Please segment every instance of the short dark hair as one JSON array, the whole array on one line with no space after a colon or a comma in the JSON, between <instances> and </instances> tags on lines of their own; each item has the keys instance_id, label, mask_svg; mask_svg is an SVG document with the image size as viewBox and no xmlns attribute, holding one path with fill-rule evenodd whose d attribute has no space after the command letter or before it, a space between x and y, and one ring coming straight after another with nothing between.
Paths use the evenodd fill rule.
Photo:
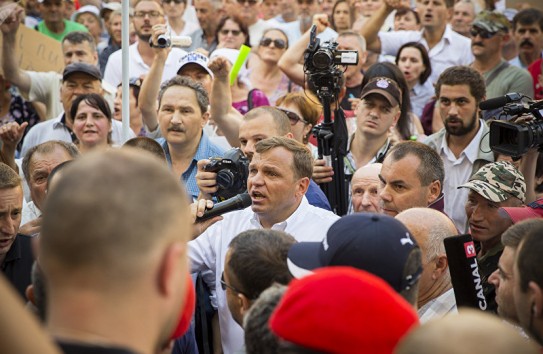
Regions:
<instances>
[{"instance_id":1,"label":"short dark hair","mask_svg":"<svg viewBox=\"0 0 543 354\"><path fill-rule=\"evenodd\" d=\"M395 161L400 160L408 155L415 155L420 161L420 165L417 171L418 176L422 186L428 186L434 181L438 180L443 185L445 174L443 162L438 153L433 149L427 145L419 142L411 141L404 141L406 142L401 142L393 146L388 155Z\"/></svg>"},{"instance_id":2,"label":"short dark hair","mask_svg":"<svg viewBox=\"0 0 543 354\"><path fill-rule=\"evenodd\" d=\"M538 286L543 288L543 267L541 267L541 254L543 254L543 237L540 236L543 234L543 224L539 224L531 228L522 241L516 258L519 272L521 292L526 292L528 289L529 282L534 281Z\"/></svg>"},{"instance_id":3,"label":"short dark hair","mask_svg":"<svg viewBox=\"0 0 543 354\"><path fill-rule=\"evenodd\" d=\"M446 69L439 77L435 87L435 91L436 97L440 98L440 91L442 85L456 86L461 85L468 85L470 89L470 93L475 99L477 103L481 102L486 95L486 85L484 79L480 73L468 66L454 66Z\"/></svg>"},{"instance_id":4,"label":"short dark hair","mask_svg":"<svg viewBox=\"0 0 543 354\"><path fill-rule=\"evenodd\" d=\"M62 44L64 44L64 42L68 42L74 44L81 44L85 42L88 42L93 52L97 52L96 44L93 37L92 36L89 32L79 31L72 31L65 35L63 39L62 40Z\"/></svg>"},{"instance_id":5,"label":"short dark hair","mask_svg":"<svg viewBox=\"0 0 543 354\"><path fill-rule=\"evenodd\" d=\"M543 30L543 13L541 10L534 8L530 8L519 11L513 18L512 25L513 31L515 31L518 25L527 25L538 24L542 32Z\"/></svg>"},{"instance_id":6,"label":"short dark hair","mask_svg":"<svg viewBox=\"0 0 543 354\"><path fill-rule=\"evenodd\" d=\"M419 14L414 10L408 7L402 7L398 9L397 9L394 15L394 18L404 16L409 13L412 13L414 16L417 24L419 24L421 23ZM399 50L398 53L400 52Z\"/></svg>"},{"instance_id":7,"label":"short dark hair","mask_svg":"<svg viewBox=\"0 0 543 354\"><path fill-rule=\"evenodd\" d=\"M286 285L292 280L292 276L288 269L287 262L287 257L289 249L296 241L292 236L281 231L264 229L256 229L243 232L236 236L230 243L229 247L231 256L228 265L231 272L230 276L235 284L248 299L255 300L266 289L275 283Z\"/></svg>"},{"instance_id":8,"label":"short dark hair","mask_svg":"<svg viewBox=\"0 0 543 354\"><path fill-rule=\"evenodd\" d=\"M250 36L248 28L242 20L237 16L225 16L220 19L220 20L217 26L217 28L215 33L215 37L217 44L218 42L218 36L220 31L222 30L225 25L227 20L230 20L236 23L239 27L241 32L246 36L246 40L243 44L250 47Z\"/></svg>"},{"instance_id":9,"label":"short dark hair","mask_svg":"<svg viewBox=\"0 0 543 354\"><path fill-rule=\"evenodd\" d=\"M431 64L427 49L419 42L408 42L401 46L396 57L395 63L398 65L400 58L401 53L403 49L408 48L414 48L419 51L421 55L422 61L426 69L420 74L419 80L420 84L424 84L430 76L432 72Z\"/></svg>"},{"instance_id":10,"label":"short dark hair","mask_svg":"<svg viewBox=\"0 0 543 354\"><path fill-rule=\"evenodd\" d=\"M543 225L543 220L538 218L523 220L511 226L503 233L501 237L501 241L504 246L512 248L517 249L520 243L529 232L530 230L539 225Z\"/></svg>"},{"instance_id":11,"label":"short dark hair","mask_svg":"<svg viewBox=\"0 0 543 354\"><path fill-rule=\"evenodd\" d=\"M163 161L166 161L166 158L164 150L160 144L155 140L147 137L139 136L130 139L124 143L123 148L124 146L129 147L136 148L147 151L154 155Z\"/></svg>"},{"instance_id":12,"label":"short dark hair","mask_svg":"<svg viewBox=\"0 0 543 354\"><path fill-rule=\"evenodd\" d=\"M253 304L245 317L243 326L246 350L246 354L273 354L278 353L279 340L271 330L268 324L270 318L285 292L288 287L278 284L274 284L263 292Z\"/></svg>"},{"instance_id":13,"label":"short dark hair","mask_svg":"<svg viewBox=\"0 0 543 354\"><path fill-rule=\"evenodd\" d=\"M18 173L6 164L0 162L0 189L9 189L18 187L22 187L22 180L19 176Z\"/></svg>"},{"instance_id":14,"label":"short dark hair","mask_svg":"<svg viewBox=\"0 0 543 354\"><path fill-rule=\"evenodd\" d=\"M72 120L75 120L81 102L85 102L90 106L101 111L104 114L108 121L112 122L112 115L111 110L108 103L102 95L94 93L84 94L77 97L73 102L70 109L70 115L72 118Z\"/></svg>"},{"instance_id":15,"label":"short dark hair","mask_svg":"<svg viewBox=\"0 0 543 354\"><path fill-rule=\"evenodd\" d=\"M164 93L170 88L174 86L179 86L188 88L193 90L197 99L198 104L202 114L208 111L209 102L209 98L208 94L202 85L188 77L184 76L177 75L172 78L168 80L161 84L158 96L158 106L160 107Z\"/></svg>"},{"instance_id":16,"label":"short dark hair","mask_svg":"<svg viewBox=\"0 0 543 354\"><path fill-rule=\"evenodd\" d=\"M63 149L74 159L80 155L79 151L76 146L72 143L62 141L58 140L51 140L38 145L36 145L29 149L23 159L22 164L22 168L24 176L26 181L30 181L30 164L33 157L35 153L43 154L47 154L53 152L57 148Z\"/></svg>"}]
</instances>

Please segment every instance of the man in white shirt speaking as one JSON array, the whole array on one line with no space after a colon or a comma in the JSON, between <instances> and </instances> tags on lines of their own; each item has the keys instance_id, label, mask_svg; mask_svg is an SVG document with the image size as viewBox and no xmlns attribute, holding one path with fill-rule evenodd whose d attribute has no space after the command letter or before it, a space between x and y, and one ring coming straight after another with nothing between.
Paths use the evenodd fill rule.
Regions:
<instances>
[{"instance_id":1,"label":"man in white shirt speaking","mask_svg":"<svg viewBox=\"0 0 543 354\"><path fill-rule=\"evenodd\" d=\"M298 241L322 241L329 227L339 217L331 212L309 205L305 196L312 173L313 159L307 147L291 138L281 137L274 137L258 142L255 146L255 152L249 167L248 192L252 200L252 207L224 215L224 219L211 226L197 238L189 243L189 253L191 261L191 272L210 270L215 273L214 281L210 286L216 293L223 350L225 354L232 353L240 349L243 344L243 329L233 320L228 308L225 293L220 286L220 275L224 269L225 257L230 241L241 232L252 229L273 229L289 233Z\"/></svg>"}]
</instances>

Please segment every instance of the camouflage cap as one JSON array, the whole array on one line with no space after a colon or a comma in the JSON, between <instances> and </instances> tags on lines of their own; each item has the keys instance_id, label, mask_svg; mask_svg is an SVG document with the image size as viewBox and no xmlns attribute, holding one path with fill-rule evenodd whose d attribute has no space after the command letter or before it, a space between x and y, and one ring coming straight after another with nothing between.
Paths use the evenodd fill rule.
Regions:
<instances>
[{"instance_id":1,"label":"camouflage cap","mask_svg":"<svg viewBox=\"0 0 543 354\"><path fill-rule=\"evenodd\" d=\"M457 188L470 188L488 200L495 202L502 202L511 197L515 197L525 203L526 184L523 176L510 162L503 161L486 164L482 167L472 176L468 182Z\"/></svg>"},{"instance_id":2,"label":"camouflage cap","mask_svg":"<svg viewBox=\"0 0 543 354\"><path fill-rule=\"evenodd\" d=\"M476 17L472 25L472 26L480 28L485 30L491 33L496 33L500 31L508 32L510 28L510 23L506 16L499 12L489 11L485 10L480 12Z\"/></svg>"}]
</instances>

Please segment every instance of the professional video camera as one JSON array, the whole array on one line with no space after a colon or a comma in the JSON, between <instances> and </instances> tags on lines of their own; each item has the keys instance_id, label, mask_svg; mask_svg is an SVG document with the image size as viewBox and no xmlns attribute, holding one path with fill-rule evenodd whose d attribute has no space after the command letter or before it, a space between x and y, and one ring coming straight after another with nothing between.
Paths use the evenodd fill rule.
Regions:
<instances>
[{"instance_id":1,"label":"professional video camera","mask_svg":"<svg viewBox=\"0 0 543 354\"><path fill-rule=\"evenodd\" d=\"M347 153L347 146L348 134L344 115L339 105L338 98L343 82L344 65L356 65L358 61L358 51L337 50L338 42L326 41L321 45L320 40L316 35L316 25L312 26L310 34L310 42L304 54L304 72L307 78L309 88L315 93L321 102L323 107L324 121L313 128L313 134L317 138L319 158L325 160L328 166L333 166L334 178L332 182L321 184L321 188L327 197L334 212L338 215L345 215L348 210L348 193L347 188L348 184L345 178L343 160ZM336 102L336 109L334 113L334 121L332 121L331 106L332 102Z\"/></svg>"},{"instance_id":2,"label":"professional video camera","mask_svg":"<svg viewBox=\"0 0 543 354\"><path fill-rule=\"evenodd\" d=\"M358 65L358 52L355 50L337 50L338 43L334 41L327 41L321 44L320 39L316 37L316 26L312 26L310 37L310 42L304 54L304 71L307 76L310 87L314 87L315 93L320 97L319 93L329 92L332 97L336 98L341 88L342 69L337 66L354 65Z\"/></svg>"},{"instance_id":3,"label":"professional video camera","mask_svg":"<svg viewBox=\"0 0 543 354\"><path fill-rule=\"evenodd\" d=\"M519 157L526 153L530 148L543 147L543 118L540 110L543 109L543 101L534 101L529 97L516 93L509 93L504 96L491 99L481 102L479 106L481 110L488 110L501 108L502 110L500 117L516 118L527 114L532 115L535 119L525 122L515 123L507 121L492 121L490 125L490 145L491 149L499 153L515 157Z\"/></svg>"},{"instance_id":4,"label":"professional video camera","mask_svg":"<svg viewBox=\"0 0 543 354\"><path fill-rule=\"evenodd\" d=\"M218 189L214 196L220 201L228 199L245 192L247 188L248 171L249 161L239 148L235 148L228 150L222 157L210 158L211 162L204 167L204 171L217 173L217 181Z\"/></svg>"}]
</instances>

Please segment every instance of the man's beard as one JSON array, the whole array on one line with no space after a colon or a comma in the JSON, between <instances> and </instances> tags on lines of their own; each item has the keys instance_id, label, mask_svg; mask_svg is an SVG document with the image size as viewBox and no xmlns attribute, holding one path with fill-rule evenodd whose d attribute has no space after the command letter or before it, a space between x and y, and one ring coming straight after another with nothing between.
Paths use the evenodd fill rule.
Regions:
<instances>
[{"instance_id":1,"label":"man's beard","mask_svg":"<svg viewBox=\"0 0 543 354\"><path fill-rule=\"evenodd\" d=\"M136 31L136 35L140 41L149 43L150 38L151 40L152 34L144 34L138 31Z\"/></svg>"},{"instance_id":2,"label":"man's beard","mask_svg":"<svg viewBox=\"0 0 543 354\"><path fill-rule=\"evenodd\" d=\"M468 134L474 130L477 124L478 119L477 117L477 113L474 113L470 122L468 122L468 125L464 125L464 122L459 118L447 117L444 123L445 128L447 133L454 136L463 136ZM449 127L447 123L451 122L449 121L459 122L461 125L457 127Z\"/></svg>"}]
</instances>

